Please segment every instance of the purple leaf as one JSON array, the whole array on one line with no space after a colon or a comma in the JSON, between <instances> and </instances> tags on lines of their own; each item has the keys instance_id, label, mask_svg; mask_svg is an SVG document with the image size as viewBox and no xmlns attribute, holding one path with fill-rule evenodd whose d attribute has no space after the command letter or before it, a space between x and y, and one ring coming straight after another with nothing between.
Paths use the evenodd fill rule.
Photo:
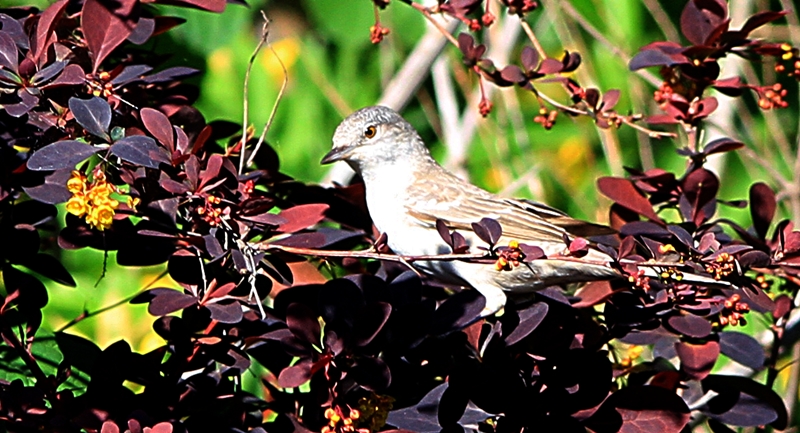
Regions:
<instances>
[{"instance_id":1,"label":"purple leaf","mask_svg":"<svg viewBox=\"0 0 800 433\"><path fill-rule=\"evenodd\" d=\"M178 290L163 288L149 290L146 293L153 297L149 300L148 311L151 315L158 316L162 316L184 309L197 303L197 299L193 296L183 293Z\"/></svg>"},{"instance_id":2,"label":"purple leaf","mask_svg":"<svg viewBox=\"0 0 800 433\"><path fill-rule=\"evenodd\" d=\"M77 141L68 140L53 143L42 148L35 152L27 162L28 168L35 171L46 171L64 169L73 169L76 165L89 157L99 150L99 149L85 143Z\"/></svg>"},{"instance_id":3,"label":"purple leaf","mask_svg":"<svg viewBox=\"0 0 800 433\"><path fill-rule=\"evenodd\" d=\"M757 371L764 367L765 358L764 348L752 337L743 333L732 331L728 331L719 333L721 353L741 364Z\"/></svg>"},{"instance_id":4,"label":"purple leaf","mask_svg":"<svg viewBox=\"0 0 800 433\"><path fill-rule=\"evenodd\" d=\"M148 76L144 77L144 81L147 83L156 83L172 81L178 78L181 78L197 74L199 70L187 67L172 67Z\"/></svg>"},{"instance_id":5,"label":"purple leaf","mask_svg":"<svg viewBox=\"0 0 800 433\"><path fill-rule=\"evenodd\" d=\"M549 310L549 306L543 302L538 302L525 309L518 312L519 322L509 334L504 339L506 346L510 346L522 340L537 328L545 318Z\"/></svg>"},{"instance_id":6,"label":"purple leaf","mask_svg":"<svg viewBox=\"0 0 800 433\"><path fill-rule=\"evenodd\" d=\"M709 341L702 344L693 344L685 342L681 342L675 343L675 348L681 363L681 370L693 379L703 379L709 374L720 354L720 346L718 342L714 341Z\"/></svg>"},{"instance_id":7,"label":"purple leaf","mask_svg":"<svg viewBox=\"0 0 800 433\"><path fill-rule=\"evenodd\" d=\"M71 175L71 168L57 170L46 177L43 184L32 187L23 187L23 190L32 198L40 202L51 204L56 204L66 202L73 195L66 189L66 184Z\"/></svg>"},{"instance_id":8,"label":"purple leaf","mask_svg":"<svg viewBox=\"0 0 800 433\"><path fill-rule=\"evenodd\" d=\"M16 44L11 36L7 33L3 31L0 31L0 67L4 67L12 71L16 74L19 74L18 50Z\"/></svg>"},{"instance_id":9,"label":"purple leaf","mask_svg":"<svg viewBox=\"0 0 800 433\"><path fill-rule=\"evenodd\" d=\"M147 65L131 65L125 67L119 74L112 79L111 83L115 86L121 86L136 81L143 80L143 75L154 69Z\"/></svg>"},{"instance_id":10,"label":"purple leaf","mask_svg":"<svg viewBox=\"0 0 800 433\"><path fill-rule=\"evenodd\" d=\"M759 239L765 240L771 221L774 217L776 211L777 203L775 194L769 186L761 182L752 185L750 189L750 210L754 228Z\"/></svg>"},{"instance_id":11,"label":"purple leaf","mask_svg":"<svg viewBox=\"0 0 800 433\"><path fill-rule=\"evenodd\" d=\"M31 84L38 87L41 84L51 79L64 70L65 66L67 65L67 61L59 61L53 63L42 69L32 76L30 80Z\"/></svg>"},{"instance_id":12,"label":"purple leaf","mask_svg":"<svg viewBox=\"0 0 800 433\"><path fill-rule=\"evenodd\" d=\"M107 133L111 120L112 112L108 102L101 98L96 97L86 100L73 97L68 100L69 107L76 121L85 129L90 133L98 137L107 140L111 139Z\"/></svg>"},{"instance_id":13,"label":"purple leaf","mask_svg":"<svg viewBox=\"0 0 800 433\"><path fill-rule=\"evenodd\" d=\"M697 338L702 338L708 336L712 330L711 324L706 320L700 317L690 314L680 315L670 317L667 321L668 325L680 333L687 336Z\"/></svg>"},{"instance_id":14,"label":"purple leaf","mask_svg":"<svg viewBox=\"0 0 800 433\"><path fill-rule=\"evenodd\" d=\"M239 323L243 317L242 305L237 301L233 300L227 300L225 301L205 304L205 306L210 312L211 318L220 322L230 324Z\"/></svg>"},{"instance_id":15,"label":"purple leaf","mask_svg":"<svg viewBox=\"0 0 800 433\"><path fill-rule=\"evenodd\" d=\"M159 146L152 138L145 136L135 135L126 137L118 141L111 146L110 152L121 159L136 165L157 169L161 163L170 165L170 159L166 154L163 148Z\"/></svg>"}]
</instances>

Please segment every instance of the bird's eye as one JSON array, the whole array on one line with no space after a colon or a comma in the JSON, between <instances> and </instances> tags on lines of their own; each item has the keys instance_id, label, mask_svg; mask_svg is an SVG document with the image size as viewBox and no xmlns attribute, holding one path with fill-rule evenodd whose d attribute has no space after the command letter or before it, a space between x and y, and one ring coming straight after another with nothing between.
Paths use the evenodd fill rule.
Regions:
<instances>
[{"instance_id":1,"label":"bird's eye","mask_svg":"<svg viewBox=\"0 0 800 433\"><path fill-rule=\"evenodd\" d=\"M371 125L364 130L364 136L369 139L369 138L373 138L376 134L377 131L375 126Z\"/></svg>"}]
</instances>

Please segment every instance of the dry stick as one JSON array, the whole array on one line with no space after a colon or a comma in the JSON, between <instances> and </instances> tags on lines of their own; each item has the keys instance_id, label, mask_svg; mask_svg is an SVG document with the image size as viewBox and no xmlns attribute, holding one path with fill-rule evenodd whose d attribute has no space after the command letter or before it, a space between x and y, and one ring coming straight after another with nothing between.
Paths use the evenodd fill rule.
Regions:
<instances>
[{"instance_id":1,"label":"dry stick","mask_svg":"<svg viewBox=\"0 0 800 433\"><path fill-rule=\"evenodd\" d=\"M546 52L528 23L522 15L518 15L519 20L520 24L531 42L538 53L541 59L545 59L547 56Z\"/></svg>"},{"instance_id":2,"label":"dry stick","mask_svg":"<svg viewBox=\"0 0 800 433\"><path fill-rule=\"evenodd\" d=\"M659 28L667 40L676 42L681 40L680 34L672 22L669 16L664 12L663 7L659 4L658 0L642 0L642 2L650 13Z\"/></svg>"},{"instance_id":3,"label":"dry stick","mask_svg":"<svg viewBox=\"0 0 800 433\"><path fill-rule=\"evenodd\" d=\"M280 245L263 242L250 245L255 249L263 251L279 251L298 255L328 258L332 257L373 259L408 264L418 261L449 261L483 259L495 259L482 253L459 253L427 255L416 255L408 256L376 252L368 250L361 251L328 250ZM629 264L651 268L687 268L690 264L678 262L658 262L654 261L642 262L625 259L621 259L617 262L624 265ZM594 265L607 266L609 262L596 260L587 260L566 256L548 257L542 260L554 260Z\"/></svg>"},{"instance_id":4,"label":"dry stick","mask_svg":"<svg viewBox=\"0 0 800 433\"><path fill-rule=\"evenodd\" d=\"M91 312L86 312L82 313L75 318L68 322L55 332L62 332L82 321L105 312L125 304L146 291L162 278L168 274L168 270L165 270L149 283L143 287L143 288L132 295L107 306Z\"/></svg>"},{"instance_id":5,"label":"dry stick","mask_svg":"<svg viewBox=\"0 0 800 433\"><path fill-rule=\"evenodd\" d=\"M238 174L241 175L244 169L246 154L247 131L249 122L249 86L251 70L255 60L262 47L266 41L268 36L268 29L269 21L263 11L261 11L264 22L262 25L261 35L259 41L248 62L243 87L243 126L242 135L240 143L240 156L239 161Z\"/></svg>"},{"instance_id":6,"label":"dry stick","mask_svg":"<svg viewBox=\"0 0 800 433\"><path fill-rule=\"evenodd\" d=\"M677 134L669 132L657 131L651 130L635 123L632 120L625 116L619 116L622 122L629 126L642 132L648 134L649 137L654 138L673 138L677 137ZM548 103L563 111L579 115L592 116L590 112L561 104L541 92L536 92L536 95Z\"/></svg>"},{"instance_id":7,"label":"dry stick","mask_svg":"<svg viewBox=\"0 0 800 433\"><path fill-rule=\"evenodd\" d=\"M288 72L284 64L271 44L267 44L270 50L276 58L282 69L283 75L283 79L281 87L273 105L270 115L248 160L247 164L248 168L253 162L253 161L264 141L266 133L269 131L274 120L277 110L279 104L282 99L288 83ZM267 17L262 10L262 15L265 21L267 21Z\"/></svg>"},{"instance_id":8,"label":"dry stick","mask_svg":"<svg viewBox=\"0 0 800 433\"><path fill-rule=\"evenodd\" d=\"M7 321L3 319L0 322L0 333L4 341L15 349L20 357L36 379L36 383L49 399L55 396L52 395L55 390L52 384L48 379L31 352L17 336L11 328ZM20 336L22 331L20 329Z\"/></svg>"},{"instance_id":9,"label":"dry stick","mask_svg":"<svg viewBox=\"0 0 800 433\"><path fill-rule=\"evenodd\" d=\"M626 53L608 40L605 36L590 23L567 1L558 3L559 6L588 33L594 38L606 46L627 65L632 57ZM656 88L660 86L663 80L657 77L652 73L645 69L640 69L634 72Z\"/></svg>"}]
</instances>

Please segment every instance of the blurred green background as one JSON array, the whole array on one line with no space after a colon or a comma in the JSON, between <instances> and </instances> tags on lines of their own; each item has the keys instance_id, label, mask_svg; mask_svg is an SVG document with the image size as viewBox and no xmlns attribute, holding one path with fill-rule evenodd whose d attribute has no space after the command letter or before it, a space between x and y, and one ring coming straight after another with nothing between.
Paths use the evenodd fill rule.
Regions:
<instances>
[{"instance_id":1,"label":"blurred green background","mask_svg":"<svg viewBox=\"0 0 800 433\"><path fill-rule=\"evenodd\" d=\"M164 14L186 18L188 22L159 37L151 48L173 56L171 63L198 67L203 74L193 82L201 88L195 105L209 121L220 119L241 123L243 112L243 80L248 61L258 41L262 9L271 20L269 39L272 49L262 49L254 64L250 84L250 122L259 134L276 100L284 75L276 54L288 69L288 86L267 139L280 156L282 171L304 182L321 182L331 170L318 162L329 149L333 129L349 111L378 102L385 86L429 27L420 13L396 0L380 15L381 23L392 31L380 45L370 44L369 31L375 17L370 0L252 1L249 7L230 4L222 15L174 7L159 7ZM623 166L644 169L658 167L682 173L686 160L674 153L684 140L653 140L631 128L601 130L589 119L559 115L555 129L547 131L532 121L540 109L532 94L505 88L494 95L495 110L486 120L479 120L462 166L470 180L492 191L543 201L580 218L607 223L608 200L598 195L595 185L597 177L624 174ZM676 23L685 2L646 0L571 0L567 2L544 2L544 7L527 18L549 56L560 58L565 49L580 52L584 62L573 77L585 87L622 90L622 97L616 109L621 113L658 113L651 98L655 86L627 69L627 60L648 42L677 37ZM790 109L765 113L755 110L752 96L736 102L720 94L720 114L710 122L730 136L743 141L768 163L757 164L743 152L710 162L723 179L721 198L731 200L746 199L750 183L762 179L777 189L777 175L792 177L796 142L798 112L796 85L790 84ZM145 287L177 286L167 279L158 281L164 266L139 269L116 267L114 253L109 253L107 274L103 277L103 252L83 250L63 253L62 258L79 283L75 290L52 284L43 329L55 331L85 311L93 311L133 295ZM123 338L137 351L146 352L161 344L144 305L124 305L71 326L70 331L88 337L102 347ZM416 126L439 160L447 160L450 149L442 143L442 127L437 108L437 89L428 78L402 114ZM447 45L443 53L461 111L476 92L478 80L463 67L459 50ZM777 6L766 1L738 1L732 3L733 28L740 26L749 11ZM758 34L779 41L790 39L792 28L782 20ZM728 72L770 80L770 64L752 70L732 63ZM721 206L724 215L749 227L748 212ZM540 87L546 94L568 105L568 98L561 88L553 84ZM522 45L529 44L522 33L509 59L517 64ZM31 5L30 1L10 0L19 5ZM492 0L490 9L497 14L498 4ZM764 327L757 320L748 327ZM465 108L477 112L477 105Z\"/></svg>"}]
</instances>

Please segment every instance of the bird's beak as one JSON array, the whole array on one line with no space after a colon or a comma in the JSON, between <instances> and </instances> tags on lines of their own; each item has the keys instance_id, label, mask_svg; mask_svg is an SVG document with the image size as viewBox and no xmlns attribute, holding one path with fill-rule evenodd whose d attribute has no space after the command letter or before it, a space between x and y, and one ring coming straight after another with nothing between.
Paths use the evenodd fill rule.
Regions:
<instances>
[{"instance_id":1,"label":"bird's beak","mask_svg":"<svg viewBox=\"0 0 800 433\"><path fill-rule=\"evenodd\" d=\"M322 165L331 163L345 159L349 156L353 149L352 147L339 147L333 149L322 158L321 163Z\"/></svg>"}]
</instances>

